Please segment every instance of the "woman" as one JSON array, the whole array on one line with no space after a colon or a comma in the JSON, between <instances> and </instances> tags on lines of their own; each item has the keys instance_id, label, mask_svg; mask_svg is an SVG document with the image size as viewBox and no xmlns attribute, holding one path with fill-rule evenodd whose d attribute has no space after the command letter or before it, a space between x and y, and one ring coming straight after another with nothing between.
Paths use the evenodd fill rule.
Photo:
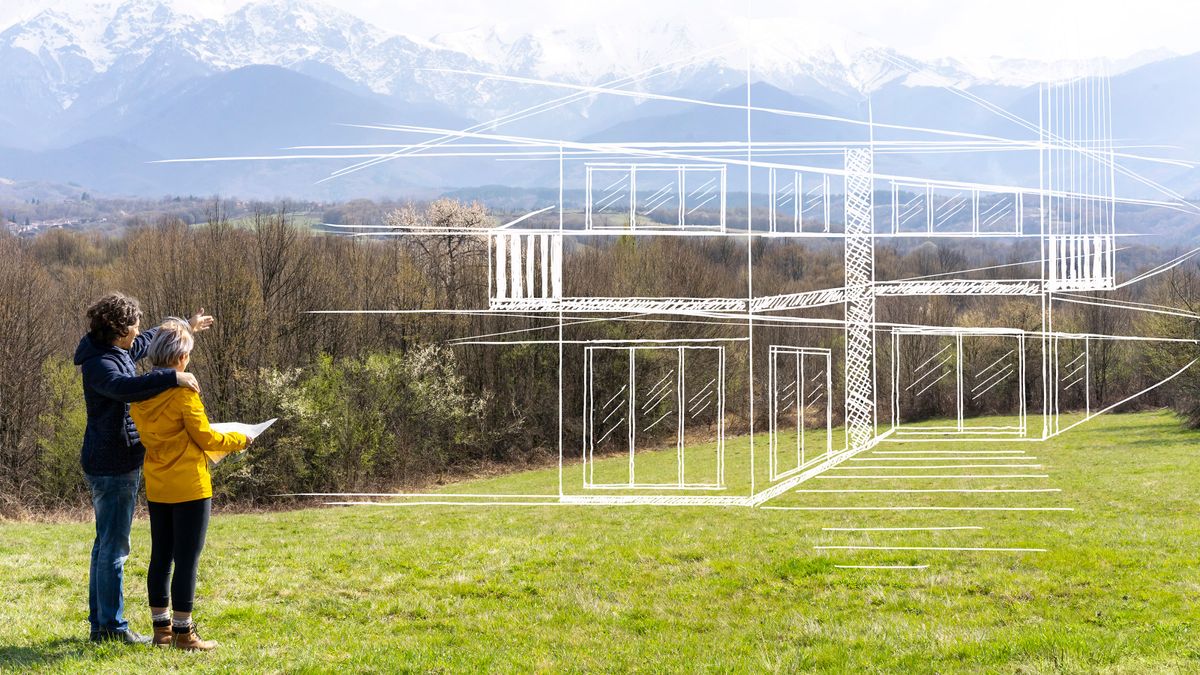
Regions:
<instances>
[{"instance_id":1,"label":"woman","mask_svg":"<svg viewBox=\"0 0 1200 675\"><path fill-rule=\"evenodd\" d=\"M189 650L211 651L218 643L199 638L191 619L199 557L204 544L210 515L212 490L206 452L228 453L245 449L251 440L246 435L234 432L222 434L211 428L198 393L188 389L175 388L133 405L130 412L146 448L144 474L151 529L151 552L147 583L154 629L153 644ZM188 323L180 319L167 319L148 347L148 356L155 368L183 373L189 365L193 339ZM168 603L173 610L173 616L168 613Z\"/></svg>"},{"instance_id":2,"label":"woman","mask_svg":"<svg viewBox=\"0 0 1200 675\"><path fill-rule=\"evenodd\" d=\"M95 533L89 571L89 617L91 641L117 641L130 644L145 644L151 640L131 630L124 616L123 569L130 551L130 531L140 483L144 449L129 413L129 404L150 398L177 386L200 390L192 374L165 371L138 376L134 363L144 357L157 328L140 334L141 310L137 299L113 292L96 301L87 309L88 333L81 338L73 359L80 366L87 419L81 451L81 463L90 489L95 517ZM203 315L203 308L192 319L192 330L206 330L212 323L212 317Z\"/></svg>"}]
</instances>

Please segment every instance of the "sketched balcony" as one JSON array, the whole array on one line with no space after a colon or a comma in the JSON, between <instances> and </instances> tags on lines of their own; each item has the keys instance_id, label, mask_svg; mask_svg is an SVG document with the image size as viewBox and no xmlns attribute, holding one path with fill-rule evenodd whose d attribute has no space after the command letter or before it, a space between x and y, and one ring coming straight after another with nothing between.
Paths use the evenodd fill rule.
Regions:
<instances>
[{"instance_id":1,"label":"sketched balcony","mask_svg":"<svg viewBox=\"0 0 1200 675\"><path fill-rule=\"evenodd\" d=\"M1067 235L1052 235L1046 238L1046 254L1045 271L1047 288L1053 291L1078 290L1101 290L1115 288L1115 237L1107 234L1071 234Z\"/></svg>"},{"instance_id":2,"label":"sketched balcony","mask_svg":"<svg viewBox=\"0 0 1200 675\"><path fill-rule=\"evenodd\" d=\"M489 299L491 309L549 309L557 307L562 298L562 235L548 233L495 230L489 236Z\"/></svg>"},{"instance_id":3,"label":"sketched balcony","mask_svg":"<svg viewBox=\"0 0 1200 675\"><path fill-rule=\"evenodd\" d=\"M494 311L536 311L678 313L701 312L745 312L750 304L743 298L623 297L563 297L563 246L562 235L544 232L496 230L489 234L489 308Z\"/></svg>"}]
</instances>

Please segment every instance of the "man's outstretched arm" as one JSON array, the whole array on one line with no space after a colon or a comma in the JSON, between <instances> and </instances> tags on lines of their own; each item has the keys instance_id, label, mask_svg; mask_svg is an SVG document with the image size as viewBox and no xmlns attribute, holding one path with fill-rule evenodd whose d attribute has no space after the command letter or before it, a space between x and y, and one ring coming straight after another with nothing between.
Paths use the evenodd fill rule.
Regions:
<instances>
[{"instance_id":1,"label":"man's outstretched arm","mask_svg":"<svg viewBox=\"0 0 1200 675\"><path fill-rule=\"evenodd\" d=\"M106 367L108 364L94 362L103 360L101 358L83 365L83 379L85 384L106 397L126 403L132 403L148 399L175 386L183 386L198 390L195 378L188 373L178 373L173 370L159 370L139 376L124 376L114 367Z\"/></svg>"}]
</instances>

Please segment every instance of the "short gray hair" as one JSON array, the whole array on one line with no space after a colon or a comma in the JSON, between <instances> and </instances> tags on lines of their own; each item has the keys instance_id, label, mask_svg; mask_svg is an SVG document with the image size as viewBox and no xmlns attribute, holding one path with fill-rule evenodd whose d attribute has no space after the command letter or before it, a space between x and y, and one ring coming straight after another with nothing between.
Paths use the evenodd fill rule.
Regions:
<instances>
[{"instance_id":1,"label":"short gray hair","mask_svg":"<svg viewBox=\"0 0 1200 675\"><path fill-rule=\"evenodd\" d=\"M178 363L184 356L190 353L194 345L194 341L190 326L185 320L175 317L170 317L161 324L158 332L151 341L148 350L148 356L153 366L158 367L171 367Z\"/></svg>"}]
</instances>

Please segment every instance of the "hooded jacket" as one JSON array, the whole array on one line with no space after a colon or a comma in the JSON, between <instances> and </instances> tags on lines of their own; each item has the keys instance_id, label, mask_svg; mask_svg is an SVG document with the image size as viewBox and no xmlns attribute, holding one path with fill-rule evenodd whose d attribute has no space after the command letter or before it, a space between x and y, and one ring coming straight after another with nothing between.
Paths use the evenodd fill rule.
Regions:
<instances>
[{"instance_id":1,"label":"hooded jacket","mask_svg":"<svg viewBox=\"0 0 1200 675\"><path fill-rule=\"evenodd\" d=\"M212 497L211 477L206 453L214 453L218 456L245 449L248 442L246 435L236 432L222 433L212 430L199 394L187 388L173 388L131 406L131 414L139 429L146 449L144 472L147 501L158 503L179 503Z\"/></svg>"},{"instance_id":2,"label":"hooded jacket","mask_svg":"<svg viewBox=\"0 0 1200 675\"><path fill-rule=\"evenodd\" d=\"M87 420L81 452L81 462L84 472L91 475L114 475L131 472L141 467L144 453L137 430L129 414L129 404L150 398L176 385L175 371L158 371L138 376L133 363L146 355L150 342L159 329L153 328L139 334L128 351L118 347L95 342L88 334L82 338L75 352L74 361L81 369Z\"/></svg>"}]
</instances>

